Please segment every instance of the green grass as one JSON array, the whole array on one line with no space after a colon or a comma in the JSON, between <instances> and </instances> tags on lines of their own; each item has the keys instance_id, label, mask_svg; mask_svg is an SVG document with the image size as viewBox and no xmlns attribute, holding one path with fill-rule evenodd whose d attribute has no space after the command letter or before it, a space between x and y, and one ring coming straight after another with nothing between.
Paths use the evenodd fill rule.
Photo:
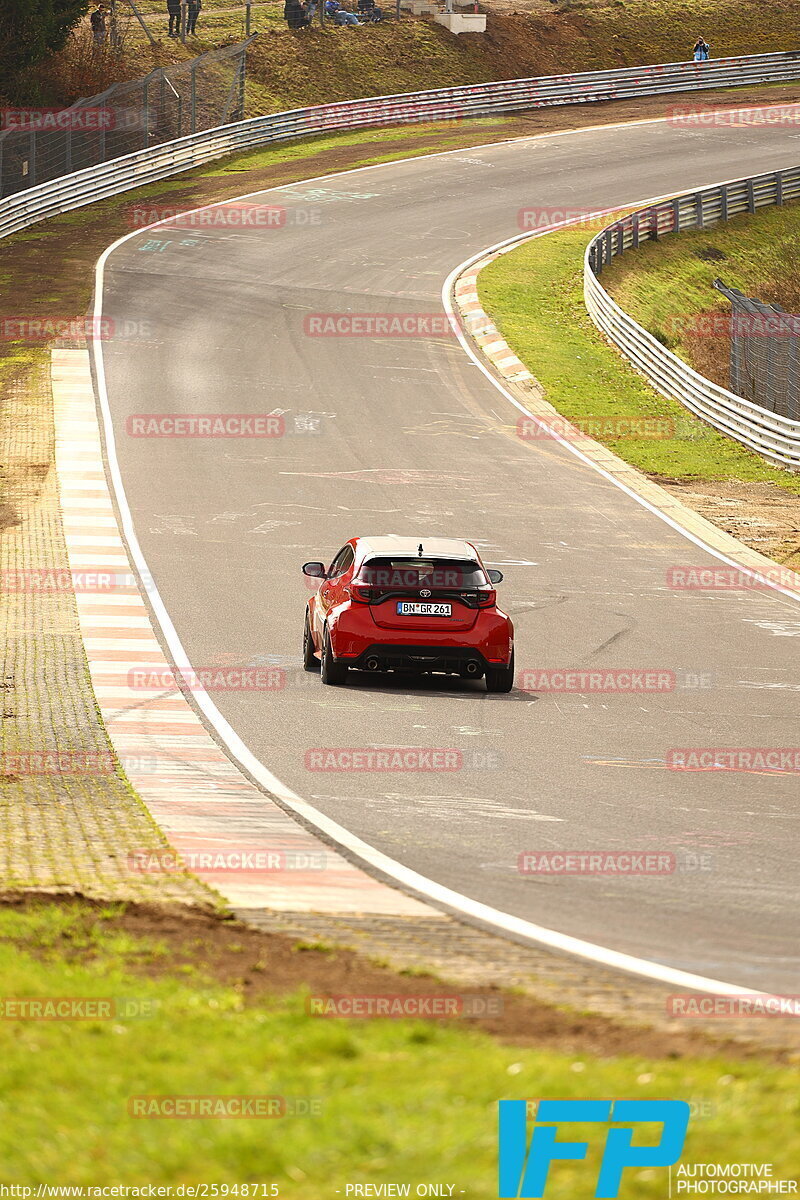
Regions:
<instances>
[{"instance_id":1,"label":"green grass","mask_svg":"<svg viewBox=\"0 0 800 1200\"><path fill-rule=\"evenodd\" d=\"M699 348L696 340L679 334L691 325L691 318L700 313L730 314L730 303L711 285L718 276L728 285L770 303L779 303L790 312L800 312L800 206L796 203L783 207L766 209L754 215L741 215L724 224L644 243L640 250L615 260L603 273L603 284L625 310L679 355L691 361Z\"/></svg>"},{"instance_id":2,"label":"green grass","mask_svg":"<svg viewBox=\"0 0 800 1200\"><path fill-rule=\"evenodd\" d=\"M113 907L98 915L93 933L85 935L85 913L49 905L24 914L0 909L0 964L3 997L125 997L148 1002L153 1016L102 1021L0 1021L2 1072L0 1143L5 1179L18 1183L78 1184L272 1181L296 1200L321 1200L348 1183L448 1181L475 1197L494 1197L496 1101L500 1098L639 1096L683 1098L711 1113L691 1121L684 1159L771 1161L777 1175L789 1175L800 1153L800 1091L793 1071L760 1061L599 1059L502 1045L464 1026L401 1020L355 1022L307 1017L302 993L247 1007L238 989L151 971L164 957L158 943L115 931ZM274 1120L146 1120L127 1116L130 1095L280 1095L314 1099L322 1110L316 1117L287 1116ZM598 1146L587 1165L557 1167L547 1193L558 1200L584 1195L597 1164ZM625 1195L650 1200L665 1196L664 1172L644 1172L627 1182ZM151 968L149 978L135 972L141 963Z\"/></svg>"},{"instance_id":3,"label":"green grass","mask_svg":"<svg viewBox=\"0 0 800 1200\"><path fill-rule=\"evenodd\" d=\"M545 235L497 259L478 276L478 290L482 303L510 345L544 387L547 400L569 420L578 423L594 418L651 418L672 421L675 437L654 439L606 438L606 444L621 457L647 474L682 480L733 480L771 482L795 494L800 494L800 478L767 466L762 459L698 421L679 404L657 394L634 371L620 355L604 342L585 311L582 287L583 254L590 235L580 229ZM634 266L633 254L626 261Z\"/></svg>"}]
</instances>

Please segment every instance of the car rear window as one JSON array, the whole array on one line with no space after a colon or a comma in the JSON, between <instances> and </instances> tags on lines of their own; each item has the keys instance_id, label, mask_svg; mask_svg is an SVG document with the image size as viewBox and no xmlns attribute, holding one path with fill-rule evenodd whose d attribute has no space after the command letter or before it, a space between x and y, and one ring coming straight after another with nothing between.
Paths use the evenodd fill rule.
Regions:
<instances>
[{"instance_id":1,"label":"car rear window","mask_svg":"<svg viewBox=\"0 0 800 1200\"><path fill-rule=\"evenodd\" d=\"M387 588L470 588L485 587L489 582L480 564L470 560L428 558L375 558L364 563L359 572L359 581L372 586Z\"/></svg>"}]
</instances>

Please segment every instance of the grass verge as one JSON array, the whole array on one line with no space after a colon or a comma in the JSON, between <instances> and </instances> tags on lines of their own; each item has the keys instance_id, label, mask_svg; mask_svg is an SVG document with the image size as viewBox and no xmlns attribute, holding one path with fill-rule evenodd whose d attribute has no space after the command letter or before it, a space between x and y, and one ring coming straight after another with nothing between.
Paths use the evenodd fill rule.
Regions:
<instances>
[{"instance_id":1,"label":"grass verge","mask_svg":"<svg viewBox=\"0 0 800 1200\"><path fill-rule=\"evenodd\" d=\"M718 276L728 286L797 314L800 310L800 204L795 203L765 210L753 215L744 214L711 229L691 231L644 244L638 252L615 260L603 274L603 285L625 310L673 351L705 375L727 388L730 341L727 332L719 332L731 311L728 301L711 286Z\"/></svg>"},{"instance_id":2,"label":"grass verge","mask_svg":"<svg viewBox=\"0 0 800 1200\"><path fill-rule=\"evenodd\" d=\"M599 334L585 310L583 299L583 254L589 238L585 230L577 229L551 234L532 241L492 262L477 278L480 300L514 351L527 364L544 388L549 402L573 423L590 426L594 420L614 421L624 417L662 420L673 430L673 436L656 438L607 437L602 440L620 457L651 476L676 481L727 481L768 483L794 495L800 495L800 478L766 465L762 459L693 417L678 403L657 394ZM628 256L629 270L635 270L634 256Z\"/></svg>"},{"instance_id":3,"label":"grass verge","mask_svg":"<svg viewBox=\"0 0 800 1200\"><path fill-rule=\"evenodd\" d=\"M694 1106L684 1160L738 1161L746 1145L748 1161L772 1161L776 1176L789 1175L800 1153L800 1103L795 1072L776 1062L736 1057L681 1058L664 1035L661 1053L600 1058L574 1045L515 1045L457 1021L319 1019L307 1014L308 991L357 992L364 987L364 968L353 954L302 949L280 938L217 921L215 930L188 925L178 946L169 922L139 909L47 900L0 907L0 959L4 997L126 999L127 1014L101 1020L4 1020L0 1023L3 1087L0 1145L6 1177L19 1184L100 1185L110 1183L252 1183L277 1184L277 1194L308 1200L343 1194L346 1184L443 1182L454 1185L454 1193L486 1198L496 1195L496 1106L498 1098L598 1097L684 1098ZM279 1096L313 1112L266 1119L140 1119L130 1115L131 1096ZM590 1193L601 1147L587 1127L591 1151L586 1164L557 1164L547 1192L559 1200ZM665 1195L665 1171L631 1172L625 1194L647 1200ZM431 983L372 970L369 992L430 990ZM219 969L221 936L225 936L227 961L241 957L241 968ZM265 982L255 996L249 986L255 973Z\"/></svg>"}]
</instances>

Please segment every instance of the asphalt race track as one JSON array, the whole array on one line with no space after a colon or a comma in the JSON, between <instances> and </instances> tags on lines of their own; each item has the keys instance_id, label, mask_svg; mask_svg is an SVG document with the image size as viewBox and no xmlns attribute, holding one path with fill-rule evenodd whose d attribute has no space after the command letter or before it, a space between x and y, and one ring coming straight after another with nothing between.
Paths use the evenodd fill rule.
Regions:
<instances>
[{"instance_id":1,"label":"asphalt race track","mask_svg":"<svg viewBox=\"0 0 800 1200\"><path fill-rule=\"evenodd\" d=\"M522 442L515 434L517 414L452 338L308 337L303 319L314 313L441 313L442 281L468 256L519 231L517 211L526 206L605 208L794 164L800 155L799 138L768 128L673 129L662 122L517 141L397 163L272 190L263 200L286 207L281 228L160 230L139 233L111 253L105 269L104 313L119 322L150 322L149 336L114 337L103 350L122 475L142 551L192 664L280 663L288 672L282 691L215 692L214 702L254 754L286 785L367 842L429 878L494 907L591 942L730 983L779 992L796 992L799 827L797 775L670 772L663 763L672 747L787 747L799 745L797 658L800 606L775 592L674 592L665 582L670 566L718 562L553 441ZM357 678L346 688L325 688L300 666L306 559L331 559L345 539L362 532L469 537L506 576L499 595L516 624L517 668L650 668L677 672L675 691L646 695L486 695L483 683ZM521 851L646 849L677 854L679 871L649 878L524 876L516 868ZM287 436L270 439L135 438L125 434L125 418L140 413L284 413ZM463 769L444 773L326 773L305 769L309 747L426 746L463 750Z\"/></svg>"}]
</instances>

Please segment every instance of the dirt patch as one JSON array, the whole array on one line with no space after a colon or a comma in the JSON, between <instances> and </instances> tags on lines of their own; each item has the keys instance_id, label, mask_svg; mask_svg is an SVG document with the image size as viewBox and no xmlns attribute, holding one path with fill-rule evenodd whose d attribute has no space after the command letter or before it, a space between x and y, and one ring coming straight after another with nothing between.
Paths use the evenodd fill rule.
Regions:
<instances>
[{"instance_id":1,"label":"dirt patch","mask_svg":"<svg viewBox=\"0 0 800 1200\"><path fill-rule=\"evenodd\" d=\"M772 484L718 481L706 486L696 481L688 482L657 478L658 482L685 504L755 550L785 567L796 571L800 570L800 499Z\"/></svg>"},{"instance_id":2,"label":"dirt patch","mask_svg":"<svg viewBox=\"0 0 800 1200\"><path fill-rule=\"evenodd\" d=\"M466 989L417 972L397 972L374 963L351 950L308 945L281 934L254 929L226 916L193 908L125 903L113 914L108 904L77 895L9 892L0 896L1 907L24 913L55 904L81 917L77 925L63 932L58 941L38 948L25 938L14 942L23 952L43 958L67 953L71 961L89 962L96 956L88 939L98 925L108 934L121 934L156 942L168 952L130 960L128 970L154 978L188 978L186 968L198 969L204 977L237 990L247 1005L267 1004L271 998L307 988L312 995L379 995L453 997ZM515 1045L545 1048L567 1054L587 1054L600 1057L633 1056L648 1059L729 1057L739 1059L768 1058L781 1062L791 1060L789 1052L762 1050L731 1040L716 1040L699 1033L677 1031L674 1035L618 1022L603 1016L572 1012L497 988L468 988L469 995L502 1000L502 1014L470 1021L470 1027Z\"/></svg>"}]
</instances>

